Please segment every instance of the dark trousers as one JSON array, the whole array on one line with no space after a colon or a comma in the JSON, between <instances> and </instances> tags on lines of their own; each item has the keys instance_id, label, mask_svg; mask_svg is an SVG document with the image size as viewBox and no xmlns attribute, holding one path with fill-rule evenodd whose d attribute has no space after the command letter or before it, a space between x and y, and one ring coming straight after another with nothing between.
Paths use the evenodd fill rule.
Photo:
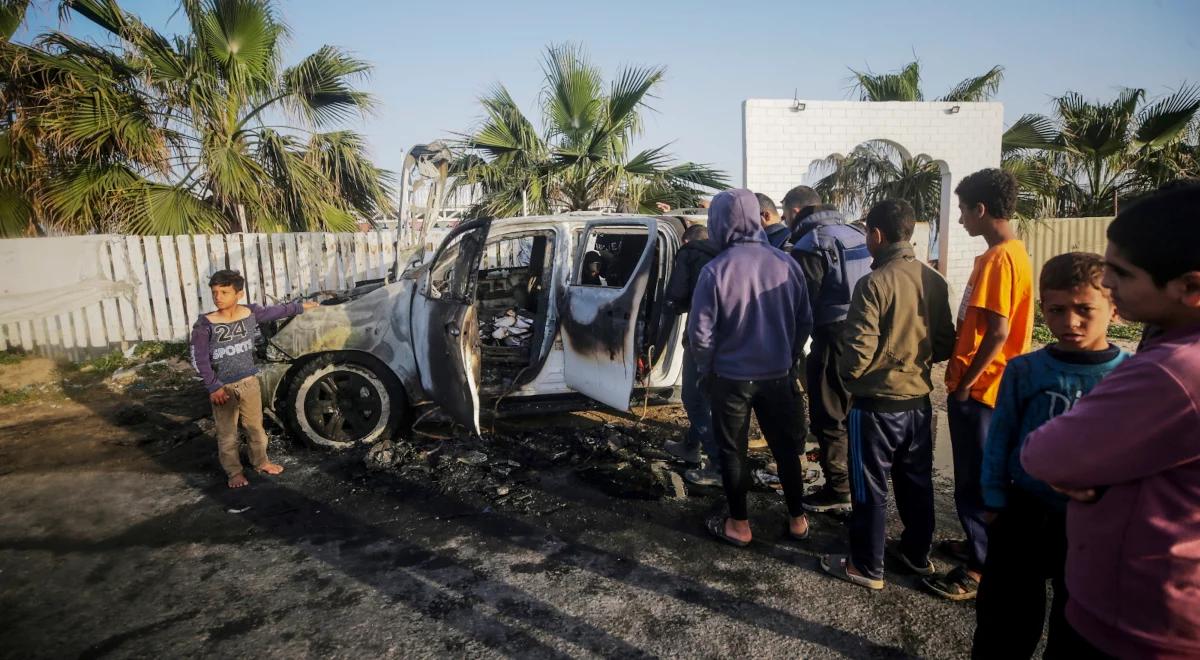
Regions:
<instances>
[{"instance_id":1,"label":"dark trousers","mask_svg":"<svg viewBox=\"0 0 1200 660\"><path fill-rule=\"evenodd\" d=\"M820 464L824 474L826 487L840 494L847 494L850 490L847 463L847 430L846 421L850 408L850 397L838 368L838 361L845 348L842 334L843 322L816 327L812 335L812 347L806 363L806 378L811 428L820 446L821 458Z\"/></svg>"},{"instance_id":2,"label":"dark trousers","mask_svg":"<svg viewBox=\"0 0 1200 660\"><path fill-rule=\"evenodd\" d=\"M1060 636L1061 641L1053 652L1048 646L1043 658L1050 660L1115 660L1115 656L1110 655L1102 651L1093 645L1075 630L1068 622L1063 632Z\"/></svg>"},{"instance_id":3,"label":"dark trousers","mask_svg":"<svg viewBox=\"0 0 1200 660\"><path fill-rule=\"evenodd\" d=\"M736 520L748 519L746 499L751 480L746 459L750 416L753 411L778 466L778 476L782 485L789 514L795 517L803 514L803 482L800 458L794 430L790 428L795 418L793 410L797 404L790 378L754 381L737 381L716 377L710 392L714 435L721 451L721 467L723 483L731 517Z\"/></svg>"},{"instance_id":4,"label":"dark trousers","mask_svg":"<svg viewBox=\"0 0 1200 660\"><path fill-rule=\"evenodd\" d=\"M898 412L873 412L854 407L849 414L849 463L852 509L850 524L851 560L861 573L874 579L882 579L884 566L886 506L889 475L893 486L899 515L904 526L899 547L904 556L917 567L927 563L935 526L932 478L933 443L931 426L932 410L927 402L921 409Z\"/></svg>"},{"instance_id":5,"label":"dark trousers","mask_svg":"<svg viewBox=\"0 0 1200 660\"><path fill-rule=\"evenodd\" d=\"M957 513L967 538L969 554L968 569L982 571L986 558L988 546L987 526L983 519L984 509L981 486L981 474L984 444L993 412L992 408L972 398L960 403L951 396L947 403L948 421L952 447L955 485L954 496Z\"/></svg>"},{"instance_id":6,"label":"dark trousers","mask_svg":"<svg viewBox=\"0 0 1200 660\"><path fill-rule=\"evenodd\" d=\"M720 461L719 450L713 435L712 426L711 407L707 396L699 384L699 373L690 351L684 351L681 396L682 403L689 421L689 430L687 436L687 444L691 447L700 447L709 460L712 468L719 470Z\"/></svg>"},{"instance_id":7,"label":"dark trousers","mask_svg":"<svg viewBox=\"0 0 1200 660\"><path fill-rule=\"evenodd\" d=\"M1064 632L1070 628L1064 616L1067 597L1064 576L1067 549L1065 512L1055 510L1035 496L1017 488L1010 488L1006 507L989 526L989 543L985 566L976 601L977 624L972 651L972 658L1018 659L1032 657L1042 634L1046 612L1046 581L1050 579L1053 589L1045 657L1063 657L1060 647L1064 645Z\"/></svg>"}]
</instances>

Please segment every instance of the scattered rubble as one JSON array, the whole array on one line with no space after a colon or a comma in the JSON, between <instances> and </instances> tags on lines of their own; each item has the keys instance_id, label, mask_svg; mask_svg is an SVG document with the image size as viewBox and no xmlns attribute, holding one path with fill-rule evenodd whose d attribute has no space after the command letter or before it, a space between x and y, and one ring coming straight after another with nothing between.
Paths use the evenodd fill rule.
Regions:
<instances>
[{"instance_id":1,"label":"scattered rubble","mask_svg":"<svg viewBox=\"0 0 1200 660\"><path fill-rule=\"evenodd\" d=\"M615 498L644 500L687 499L689 491L681 475L686 466L673 461L662 449L663 442L676 436L657 428L599 422L591 427L555 427L531 429L503 429L480 438L458 437L447 439L422 435L376 443L365 452L364 461L370 471L390 471L402 477L430 482L444 492L481 497L488 506L543 515L567 504L549 505L540 484L542 479L577 478L591 487ZM751 466L762 473L770 460L769 455L756 452L750 455ZM758 484L761 490L770 490L769 485Z\"/></svg>"}]
</instances>

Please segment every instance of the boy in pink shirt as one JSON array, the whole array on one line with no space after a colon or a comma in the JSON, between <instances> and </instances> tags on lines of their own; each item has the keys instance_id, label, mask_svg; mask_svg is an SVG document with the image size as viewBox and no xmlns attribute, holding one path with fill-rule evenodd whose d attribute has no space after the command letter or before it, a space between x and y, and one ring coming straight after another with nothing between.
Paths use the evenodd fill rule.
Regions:
<instances>
[{"instance_id":1,"label":"boy in pink shirt","mask_svg":"<svg viewBox=\"0 0 1200 660\"><path fill-rule=\"evenodd\" d=\"M1069 598L1066 617L1076 635L1072 657L1171 658L1200 657L1200 184L1184 184L1156 193L1122 211L1109 227L1104 286L1109 287L1120 316L1162 329L1136 356L1121 364L1068 412L1047 422L1029 435L1019 457L1026 472L1072 497L1067 520L1068 553L1066 575Z\"/></svg>"}]
</instances>

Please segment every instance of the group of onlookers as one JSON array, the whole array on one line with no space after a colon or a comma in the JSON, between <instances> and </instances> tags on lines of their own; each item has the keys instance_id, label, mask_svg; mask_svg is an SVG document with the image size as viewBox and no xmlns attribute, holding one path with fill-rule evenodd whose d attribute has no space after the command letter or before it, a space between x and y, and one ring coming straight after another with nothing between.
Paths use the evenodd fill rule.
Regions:
<instances>
[{"instance_id":1,"label":"group of onlookers","mask_svg":"<svg viewBox=\"0 0 1200 660\"><path fill-rule=\"evenodd\" d=\"M682 398L691 424L688 436L666 449L696 467L684 474L693 483L723 486L729 511L705 522L714 537L739 547L753 540L745 501L750 483L747 449L751 410L773 455L789 516L785 534L799 541L810 536L806 512L849 512L849 551L820 559L824 571L872 591L884 588L888 480L904 530L889 554L938 597L976 600L977 624L973 653L976 657L1031 657L1041 640L1047 612L1046 582L1053 584L1045 652L1048 657L1200 657L1200 182L1177 181L1125 207L1109 226L1107 254L1067 253L1044 264L1035 301L1032 262L1012 223L1018 188L1011 174L990 168L965 177L956 188L961 225L989 246L976 260L955 314L946 279L915 256L911 242L915 220L911 205L895 199L874 204L860 222L850 223L807 186L788 191L779 210L767 196L738 188L713 197L706 226L688 227L668 289L668 305L688 315ZM944 572L930 560L934 536L932 367L946 360L946 410L953 454L954 500L965 538L940 542L935 550L960 564ZM1134 357L1107 341L1108 326L1117 316L1146 325L1146 338ZM800 457L810 428L819 446L824 485L806 495ZM1030 353L1037 306L1055 341Z\"/></svg>"}]
</instances>

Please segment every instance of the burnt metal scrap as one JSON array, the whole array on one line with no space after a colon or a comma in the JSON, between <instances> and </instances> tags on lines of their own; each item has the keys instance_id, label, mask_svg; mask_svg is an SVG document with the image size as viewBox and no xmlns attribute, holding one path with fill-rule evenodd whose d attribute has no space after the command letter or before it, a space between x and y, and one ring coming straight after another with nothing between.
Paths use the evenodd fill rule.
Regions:
<instances>
[{"instance_id":1,"label":"burnt metal scrap","mask_svg":"<svg viewBox=\"0 0 1200 660\"><path fill-rule=\"evenodd\" d=\"M567 470L602 492L618 498L650 500L686 497L687 492L679 473L683 467L669 463L670 456L661 450L662 437L646 430L609 424L587 428L548 428L526 431L506 431L484 434L481 438L461 437L446 439L398 438L392 441L375 443L363 459L369 469L391 471L406 477L432 481L444 492L473 493L486 499L491 505L535 513L544 512L544 505L535 498L530 484L551 470Z\"/></svg>"}]
</instances>

